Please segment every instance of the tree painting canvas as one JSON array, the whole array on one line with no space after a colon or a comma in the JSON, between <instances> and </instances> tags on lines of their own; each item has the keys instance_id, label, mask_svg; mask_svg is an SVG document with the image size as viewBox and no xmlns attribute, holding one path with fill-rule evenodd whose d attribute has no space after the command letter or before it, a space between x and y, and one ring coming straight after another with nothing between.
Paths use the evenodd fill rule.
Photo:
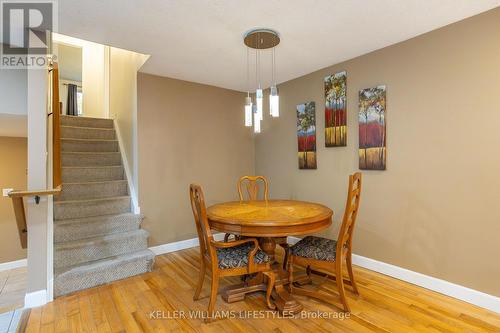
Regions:
<instances>
[{"instance_id":1,"label":"tree painting canvas","mask_svg":"<svg viewBox=\"0 0 500 333\"><path fill-rule=\"evenodd\" d=\"M303 104L297 105L297 124L298 146L299 169L317 169L316 152L316 130L315 107L315 102L307 102Z\"/></svg>"},{"instance_id":2,"label":"tree painting canvas","mask_svg":"<svg viewBox=\"0 0 500 333\"><path fill-rule=\"evenodd\" d=\"M325 147L347 146L347 124L346 101L346 95L347 73L343 71L324 78L325 106Z\"/></svg>"},{"instance_id":3,"label":"tree painting canvas","mask_svg":"<svg viewBox=\"0 0 500 333\"><path fill-rule=\"evenodd\" d=\"M372 88L364 89L359 92L359 168L369 170L386 170L386 86L383 85Z\"/></svg>"}]
</instances>

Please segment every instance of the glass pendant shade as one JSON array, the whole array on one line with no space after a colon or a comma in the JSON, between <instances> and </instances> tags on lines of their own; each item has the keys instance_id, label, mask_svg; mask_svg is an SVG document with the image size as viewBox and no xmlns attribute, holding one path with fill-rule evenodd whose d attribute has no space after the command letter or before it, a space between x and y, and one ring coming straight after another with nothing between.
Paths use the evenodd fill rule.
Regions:
<instances>
[{"instance_id":1,"label":"glass pendant shade","mask_svg":"<svg viewBox=\"0 0 500 333\"><path fill-rule=\"evenodd\" d=\"M270 103L270 115L273 117L279 117L279 99L278 90L276 86L271 86L270 91L270 95L269 99Z\"/></svg>"},{"instance_id":2,"label":"glass pendant shade","mask_svg":"<svg viewBox=\"0 0 500 333\"><path fill-rule=\"evenodd\" d=\"M252 102L251 97L246 97L245 102L245 126L247 127L251 127L252 125L253 112L252 107Z\"/></svg>"},{"instance_id":3,"label":"glass pendant shade","mask_svg":"<svg viewBox=\"0 0 500 333\"><path fill-rule=\"evenodd\" d=\"M257 106L255 105L253 105L254 126L254 133L260 133L261 131L261 123L260 116L257 111Z\"/></svg>"},{"instance_id":4,"label":"glass pendant shade","mask_svg":"<svg viewBox=\"0 0 500 333\"><path fill-rule=\"evenodd\" d=\"M263 120L263 92L260 88L256 90L256 96L257 114L259 115L259 119L262 120Z\"/></svg>"}]
</instances>

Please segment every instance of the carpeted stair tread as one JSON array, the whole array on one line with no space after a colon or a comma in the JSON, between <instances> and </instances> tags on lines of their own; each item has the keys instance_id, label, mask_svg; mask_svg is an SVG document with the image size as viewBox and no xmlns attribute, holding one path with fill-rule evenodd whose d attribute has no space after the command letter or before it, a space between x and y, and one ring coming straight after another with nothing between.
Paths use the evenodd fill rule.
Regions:
<instances>
[{"instance_id":1,"label":"carpeted stair tread","mask_svg":"<svg viewBox=\"0 0 500 333\"><path fill-rule=\"evenodd\" d=\"M80 167L76 166L70 167L66 167L62 166L62 179L63 183L90 182L110 181L115 180L124 180L124 170L122 166L88 166Z\"/></svg>"},{"instance_id":2,"label":"carpeted stair tread","mask_svg":"<svg viewBox=\"0 0 500 333\"><path fill-rule=\"evenodd\" d=\"M63 152L119 152L118 140L89 139L62 138L61 138L61 148Z\"/></svg>"},{"instance_id":3,"label":"carpeted stair tread","mask_svg":"<svg viewBox=\"0 0 500 333\"><path fill-rule=\"evenodd\" d=\"M54 220L54 242L57 243L89 238L98 236L138 230L144 217L141 214L127 213L122 214L108 215L104 215L91 217L72 219Z\"/></svg>"},{"instance_id":4,"label":"carpeted stair tread","mask_svg":"<svg viewBox=\"0 0 500 333\"><path fill-rule=\"evenodd\" d=\"M95 139L112 140L116 139L115 132L114 128L95 128L89 127L67 126L61 126L61 138L88 139Z\"/></svg>"},{"instance_id":5,"label":"carpeted stair tread","mask_svg":"<svg viewBox=\"0 0 500 333\"><path fill-rule=\"evenodd\" d=\"M144 273L151 271L154 261L154 253L148 250L139 251L107 258L86 263L81 265L71 266L55 270L54 289L54 293L56 297L80 290L90 288L117 280Z\"/></svg>"},{"instance_id":6,"label":"carpeted stair tread","mask_svg":"<svg viewBox=\"0 0 500 333\"><path fill-rule=\"evenodd\" d=\"M112 129L114 125L112 119L97 118L85 117L73 116L61 115L61 125L64 126L82 127L99 128L107 128Z\"/></svg>"},{"instance_id":7,"label":"carpeted stair tread","mask_svg":"<svg viewBox=\"0 0 500 333\"><path fill-rule=\"evenodd\" d=\"M117 197L93 199L78 200L54 201L54 216L55 220L98 216L100 215L119 214L125 213L131 211L131 200L130 196L120 196L122 197Z\"/></svg>"},{"instance_id":8,"label":"carpeted stair tread","mask_svg":"<svg viewBox=\"0 0 500 333\"><path fill-rule=\"evenodd\" d=\"M54 244L54 267L59 268L88 262L145 249L147 249L147 239L149 235L147 231L140 229L127 232L94 237L85 239Z\"/></svg>"},{"instance_id":9,"label":"carpeted stair tread","mask_svg":"<svg viewBox=\"0 0 500 333\"><path fill-rule=\"evenodd\" d=\"M124 196L128 196L128 184L126 180L110 180L112 181L86 182L63 183L62 187L62 191L60 195L54 197L54 201L82 200Z\"/></svg>"},{"instance_id":10,"label":"carpeted stair tread","mask_svg":"<svg viewBox=\"0 0 500 333\"><path fill-rule=\"evenodd\" d=\"M140 228L144 216L132 213L132 205L128 190L128 185L113 120L109 119L69 116L61 116L61 134L62 194L54 199L54 295L59 296L151 271L154 260L154 253L147 249L149 233Z\"/></svg>"},{"instance_id":11,"label":"carpeted stair tread","mask_svg":"<svg viewBox=\"0 0 500 333\"><path fill-rule=\"evenodd\" d=\"M64 152L64 150L61 154L63 167L70 166L118 166L122 165L121 160L121 156L120 152Z\"/></svg>"}]
</instances>

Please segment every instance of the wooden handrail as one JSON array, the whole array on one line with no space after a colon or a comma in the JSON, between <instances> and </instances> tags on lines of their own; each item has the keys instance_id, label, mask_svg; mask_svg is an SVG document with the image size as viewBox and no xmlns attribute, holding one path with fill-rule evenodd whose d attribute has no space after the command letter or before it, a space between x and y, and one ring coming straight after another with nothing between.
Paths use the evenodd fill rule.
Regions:
<instances>
[{"instance_id":1,"label":"wooden handrail","mask_svg":"<svg viewBox=\"0 0 500 333\"><path fill-rule=\"evenodd\" d=\"M60 194L61 190L61 185L55 189L48 190L28 191L12 191L7 194L12 200L20 241L23 249L27 248L27 227L25 210L24 203L24 197L34 197L38 204L40 196L52 195L56 195Z\"/></svg>"},{"instance_id":2,"label":"wooden handrail","mask_svg":"<svg viewBox=\"0 0 500 333\"><path fill-rule=\"evenodd\" d=\"M27 197L32 197L50 195L58 195L61 191L61 186L56 187L58 188L46 190L28 191L12 191L8 193L8 196L12 198Z\"/></svg>"},{"instance_id":3,"label":"wooden handrail","mask_svg":"<svg viewBox=\"0 0 500 333\"><path fill-rule=\"evenodd\" d=\"M27 229L25 212L24 205L23 197L13 197L12 200L18 231L19 236L22 249L27 249Z\"/></svg>"},{"instance_id":4,"label":"wooden handrail","mask_svg":"<svg viewBox=\"0 0 500 333\"><path fill-rule=\"evenodd\" d=\"M59 100L59 81L58 64L53 62L51 74L52 76L51 84L52 82L52 114L53 138L52 143L53 165L53 187L55 188L62 185L62 181L61 151L60 140L61 133L60 126L60 122L61 104Z\"/></svg>"}]
</instances>

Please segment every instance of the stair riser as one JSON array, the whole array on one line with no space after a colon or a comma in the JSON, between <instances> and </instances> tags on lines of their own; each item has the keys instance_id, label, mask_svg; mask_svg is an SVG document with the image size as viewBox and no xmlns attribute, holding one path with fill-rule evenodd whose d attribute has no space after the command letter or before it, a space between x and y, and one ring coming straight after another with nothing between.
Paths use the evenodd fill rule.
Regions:
<instances>
[{"instance_id":1,"label":"stair riser","mask_svg":"<svg viewBox=\"0 0 500 333\"><path fill-rule=\"evenodd\" d=\"M55 197L55 201L78 200L93 199L115 197L128 195L127 183L125 180L120 182L96 183L72 184L63 184L62 191L60 195Z\"/></svg>"},{"instance_id":2,"label":"stair riser","mask_svg":"<svg viewBox=\"0 0 500 333\"><path fill-rule=\"evenodd\" d=\"M88 182L108 181L117 180L124 180L124 172L122 167L110 167L108 168L62 168L62 179L63 183Z\"/></svg>"},{"instance_id":3,"label":"stair riser","mask_svg":"<svg viewBox=\"0 0 500 333\"><path fill-rule=\"evenodd\" d=\"M147 249L147 237L140 233L139 235L96 244L89 246L71 249L59 250L56 247L54 251L54 267L57 268L75 265L89 262L101 259L142 250Z\"/></svg>"},{"instance_id":4,"label":"stair riser","mask_svg":"<svg viewBox=\"0 0 500 333\"><path fill-rule=\"evenodd\" d=\"M95 201L85 202L55 202L54 207L54 216L56 220L77 218L116 214L123 214L131 211L131 207L130 198L122 198L124 199L110 200L105 200L94 202Z\"/></svg>"},{"instance_id":5,"label":"stair riser","mask_svg":"<svg viewBox=\"0 0 500 333\"><path fill-rule=\"evenodd\" d=\"M113 120L109 119L86 118L82 117L61 116L61 125L64 126L88 127L93 128L113 128Z\"/></svg>"},{"instance_id":6,"label":"stair riser","mask_svg":"<svg viewBox=\"0 0 500 333\"><path fill-rule=\"evenodd\" d=\"M62 148L61 146L63 152L119 152L119 147L117 141L92 141L88 142L84 141L62 140Z\"/></svg>"},{"instance_id":7,"label":"stair riser","mask_svg":"<svg viewBox=\"0 0 500 333\"><path fill-rule=\"evenodd\" d=\"M77 271L64 274L57 276L54 281L54 294L57 297L70 293L108 283L118 280L145 273L151 271L154 263L154 256L152 253L151 255L138 258L134 260L122 263L120 262L111 264L106 266L91 270L82 272Z\"/></svg>"},{"instance_id":8,"label":"stair riser","mask_svg":"<svg viewBox=\"0 0 500 333\"><path fill-rule=\"evenodd\" d=\"M60 225L56 223L54 230L54 240L56 243L72 241L94 237L138 230L142 220L140 216L134 215L117 215L115 216L106 216L94 218L92 221L87 222L63 224Z\"/></svg>"},{"instance_id":9,"label":"stair riser","mask_svg":"<svg viewBox=\"0 0 500 333\"><path fill-rule=\"evenodd\" d=\"M75 127L69 127L61 126L61 138L89 139L113 140L116 138L114 129L99 129L95 128Z\"/></svg>"},{"instance_id":10,"label":"stair riser","mask_svg":"<svg viewBox=\"0 0 500 333\"><path fill-rule=\"evenodd\" d=\"M62 156L62 166L117 166L121 165L121 158L120 153L83 154L64 153L63 151Z\"/></svg>"}]
</instances>

